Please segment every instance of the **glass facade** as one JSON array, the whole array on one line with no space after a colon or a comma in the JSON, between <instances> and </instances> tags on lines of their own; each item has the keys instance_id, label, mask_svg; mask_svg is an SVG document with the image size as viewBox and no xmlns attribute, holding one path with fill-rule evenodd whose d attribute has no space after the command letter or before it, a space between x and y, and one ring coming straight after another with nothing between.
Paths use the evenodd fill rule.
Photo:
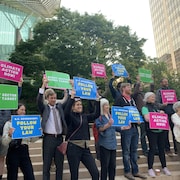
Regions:
<instances>
[{"instance_id":1,"label":"glass facade","mask_svg":"<svg viewBox=\"0 0 180 180\"><path fill-rule=\"evenodd\" d=\"M10 54L14 49L19 40L23 40L24 41L28 39L31 33L30 33L34 25L37 21L37 17L32 16L24 13L16 9L0 4L0 20L1 24L0 29L0 59L4 60L8 60L8 58ZM16 35L19 34L18 36Z\"/></svg>"},{"instance_id":2,"label":"glass facade","mask_svg":"<svg viewBox=\"0 0 180 180\"><path fill-rule=\"evenodd\" d=\"M156 49L157 55L160 60L164 60L171 68L175 69L179 68L180 57L175 54L179 54L176 52L180 50L180 0L149 0L151 15L152 22L154 35ZM168 57L169 54L171 58L166 58Z\"/></svg>"},{"instance_id":3,"label":"glass facade","mask_svg":"<svg viewBox=\"0 0 180 180\"><path fill-rule=\"evenodd\" d=\"M1 21L0 28L0 59L3 60L8 60L9 56L15 48L15 45L19 43L20 40L26 41L27 39L32 38L32 34L33 28L37 22L43 18L52 18L57 9L60 8L60 4L61 0L40 0L42 1L36 0L1 0L0 5L0 23Z\"/></svg>"}]
</instances>

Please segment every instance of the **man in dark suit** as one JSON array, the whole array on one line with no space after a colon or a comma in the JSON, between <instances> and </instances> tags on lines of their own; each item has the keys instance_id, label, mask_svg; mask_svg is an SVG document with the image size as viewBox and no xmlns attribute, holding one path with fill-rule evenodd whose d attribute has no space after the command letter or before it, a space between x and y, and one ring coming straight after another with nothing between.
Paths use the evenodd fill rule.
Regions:
<instances>
[{"instance_id":1,"label":"man in dark suit","mask_svg":"<svg viewBox=\"0 0 180 180\"><path fill-rule=\"evenodd\" d=\"M63 166L64 156L57 150L57 146L58 146L62 143L63 139L63 134L66 134L67 128L65 120L64 115L62 104L58 103L56 103L57 97L57 96L53 89L47 89L45 92L45 87L47 86L47 82L48 82L46 78L43 78L43 83L40 89L39 88L39 93L37 99L38 107L42 117L42 120L41 125L43 132L43 180L50 180L50 169L53 158L55 163L56 169L56 180L62 180L63 174ZM44 103L43 96L44 92L45 93L45 97L48 103L46 104Z\"/></svg>"}]
</instances>

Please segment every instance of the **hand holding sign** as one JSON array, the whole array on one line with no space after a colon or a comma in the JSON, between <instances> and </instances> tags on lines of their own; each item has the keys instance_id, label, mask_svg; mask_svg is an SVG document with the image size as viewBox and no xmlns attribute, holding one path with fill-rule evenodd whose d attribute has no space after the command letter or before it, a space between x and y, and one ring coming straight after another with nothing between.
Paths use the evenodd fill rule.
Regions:
<instances>
[{"instance_id":1,"label":"hand holding sign","mask_svg":"<svg viewBox=\"0 0 180 180\"><path fill-rule=\"evenodd\" d=\"M11 115L12 126L14 129L14 131L12 135L12 139L30 138L31 137L38 137L42 135L41 129L41 125L40 119L41 119L39 115L13 115L12 117Z\"/></svg>"},{"instance_id":2,"label":"hand holding sign","mask_svg":"<svg viewBox=\"0 0 180 180\"><path fill-rule=\"evenodd\" d=\"M92 75L92 76L97 77L101 77L102 78L106 77L106 73L105 66L102 64L95 63L91 63Z\"/></svg>"},{"instance_id":3,"label":"hand holding sign","mask_svg":"<svg viewBox=\"0 0 180 180\"><path fill-rule=\"evenodd\" d=\"M50 87L56 89L71 89L71 86L69 82L70 80L70 78L69 74L60 72L52 71L45 71L47 79L48 79L48 87Z\"/></svg>"},{"instance_id":4,"label":"hand holding sign","mask_svg":"<svg viewBox=\"0 0 180 180\"><path fill-rule=\"evenodd\" d=\"M156 129L169 130L170 127L169 126L168 115L163 113L151 112L149 114L150 119L149 123L150 129Z\"/></svg>"},{"instance_id":5,"label":"hand holding sign","mask_svg":"<svg viewBox=\"0 0 180 180\"><path fill-rule=\"evenodd\" d=\"M175 90L169 90L171 89L167 90L161 90L162 103L165 104L172 104L176 102L177 102L177 98Z\"/></svg>"},{"instance_id":6,"label":"hand holding sign","mask_svg":"<svg viewBox=\"0 0 180 180\"><path fill-rule=\"evenodd\" d=\"M73 77L74 83L74 87L76 94L76 96L81 98L84 99L96 99L97 97L97 87L95 82L91 80L86 79L78 77Z\"/></svg>"},{"instance_id":7,"label":"hand holding sign","mask_svg":"<svg viewBox=\"0 0 180 180\"><path fill-rule=\"evenodd\" d=\"M120 77L120 76L124 77L128 77L129 76L127 71L125 67L126 66L124 66L121 64L114 64L110 67L112 67L112 72L113 70L114 75Z\"/></svg>"},{"instance_id":8,"label":"hand holding sign","mask_svg":"<svg viewBox=\"0 0 180 180\"><path fill-rule=\"evenodd\" d=\"M12 81L19 82L22 76L23 72L23 66L13 63L1 60L0 61L0 78Z\"/></svg>"},{"instance_id":9,"label":"hand holding sign","mask_svg":"<svg viewBox=\"0 0 180 180\"><path fill-rule=\"evenodd\" d=\"M14 128L10 128L8 134L9 137L12 137L12 133L13 134L15 129Z\"/></svg>"},{"instance_id":10,"label":"hand holding sign","mask_svg":"<svg viewBox=\"0 0 180 180\"><path fill-rule=\"evenodd\" d=\"M129 114L128 110L122 108L117 106L112 106L111 111L112 117L114 121L113 125L111 126L122 127L129 126Z\"/></svg>"}]
</instances>

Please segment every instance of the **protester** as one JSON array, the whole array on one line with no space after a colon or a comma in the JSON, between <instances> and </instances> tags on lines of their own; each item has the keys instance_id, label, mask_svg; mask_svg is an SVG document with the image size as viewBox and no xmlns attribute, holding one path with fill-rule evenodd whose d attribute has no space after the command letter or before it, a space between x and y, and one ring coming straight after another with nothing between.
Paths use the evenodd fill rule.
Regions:
<instances>
[{"instance_id":1,"label":"protester","mask_svg":"<svg viewBox=\"0 0 180 180\"><path fill-rule=\"evenodd\" d=\"M123 81L124 80L123 77L119 77L120 81L120 82L117 83L116 87L117 88L113 87L113 83L116 79L116 78L113 72L112 73L112 77L109 82L109 88L112 96L115 101L121 94L121 91L120 90L121 84ZM131 80L129 76L127 79L127 82L131 84Z\"/></svg>"},{"instance_id":2,"label":"protester","mask_svg":"<svg viewBox=\"0 0 180 180\"><path fill-rule=\"evenodd\" d=\"M172 121L174 124L173 132L174 132L176 142L177 152L180 159L180 101L179 101L177 102L173 105L173 108L175 112L171 117Z\"/></svg>"},{"instance_id":3,"label":"protester","mask_svg":"<svg viewBox=\"0 0 180 180\"><path fill-rule=\"evenodd\" d=\"M142 179L146 179L147 178L143 175L139 173L139 171L137 161L137 152L139 135L137 127L137 123L131 123L131 127L129 130L125 130L121 132L121 142L123 158L124 171L124 175L127 179L132 180L136 179L134 178L137 177L138 177ZM117 98L115 102L115 106L121 106L119 107L130 106L136 106L135 103L134 99L131 97L132 91L130 83L122 83L121 86L121 95ZM132 168L132 173L131 171Z\"/></svg>"},{"instance_id":4,"label":"protester","mask_svg":"<svg viewBox=\"0 0 180 180\"><path fill-rule=\"evenodd\" d=\"M107 99L103 98L100 101L100 105L101 113L100 117L97 119L96 120L96 127L97 127L99 132L99 136L98 143L100 147L100 152L101 172L101 180L107 180L107 175L109 178L109 180L113 180L115 179L116 169L116 151L117 147L116 134L116 130L121 132L121 128L117 128L113 127L112 128L113 120L111 117L109 110L109 102ZM128 129L131 127L129 126L125 127L122 127L123 130Z\"/></svg>"},{"instance_id":5,"label":"protester","mask_svg":"<svg viewBox=\"0 0 180 180\"><path fill-rule=\"evenodd\" d=\"M104 85L105 87L104 92L100 86L97 87L97 91L100 96L104 98L108 98L107 97L109 93L108 80L108 79L106 76L104 79ZM88 103L88 111L89 113L93 113L94 111L95 105L95 101L89 100ZM98 142L97 143L95 139L95 145L96 155L96 159L99 160L100 158L100 154L99 150L100 151L99 147ZM92 76L92 80L95 81L96 81L96 78ZM93 127L92 128L93 130Z\"/></svg>"},{"instance_id":6,"label":"protester","mask_svg":"<svg viewBox=\"0 0 180 180\"><path fill-rule=\"evenodd\" d=\"M144 100L143 102L144 97L143 86L142 82L140 82L140 79L138 75L137 77L137 81L135 85L134 86L133 98L137 107L138 110L141 115L142 115L142 111L141 113L142 108L144 105ZM141 123L140 126L140 135L141 145L143 152L143 153L146 157L148 154L148 149L146 141L146 136L145 123Z\"/></svg>"},{"instance_id":7,"label":"protester","mask_svg":"<svg viewBox=\"0 0 180 180\"><path fill-rule=\"evenodd\" d=\"M174 152L177 153L177 150L175 141L175 137L173 131L174 124L173 123L171 119L171 115L174 114L173 105L174 104L164 104L162 103L161 90L166 90L170 89L168 85L168 79L164 78L161 81L161 88L157 90L156 94L156 98L157 102L162 104L164 105L164 109L163 109L168 116L170 126L172 133L174 148ZM170 149L169 135L169 131L166 131L165 135L166 137L165 152L166 150L167 155L172 156L174 156L173 152Z\"/></svg>"},{"instance_id":8,"label":"protester","mask_svg":"<svg viewBox=\"0 0 180 180\"><path fill-rule=\"evenodd\" d=\"M142 113L144 117L146 126L146 130L149 143L148 163L148 172L149 176L154 177L156 177L154 170L153 171L154 156L156 152L156 147L158 147L159 155L159 157L164 174L170 176L171 174L167 168L166 165L165 150L164 152L166 138L164 130L157 129L157 130L149 128L149 120L150 120L149 116L149 112L159 112L164 113L164 112L159 110L158 105L154 102L156 101L155 96L156 95L152 92L147 92L145 95L144 100L146 104L145 105L142 109Z\"/></svg>"},{"instance_id":9,"label":"protester","mask_svg":"<svg viewBox=\"0 0 180 180\"><path fill-rule=\"evenodd\" d=\"M7 172L7 180L17 180L18 178L18 168L20 167L21 170L24 176L24 179L27 180L35 180L33 169L29 154L28 144L30 141L31 140L27 138L25 139L13 139L12 141L11 137L14 130L12 127L11 121L7 121L5 125L4 125L2 142L4 146L8 147L8 150L6 158ZM16 113L16 115L25 115L26 113L26 108L24 104L19 104Z\"/></svg>"},{"instance_id":10,"label":"protester","mask_svg":"<svg viewBox=\"0 0 180 180\"><path fill-rule=\"evenodd\" d=\"M71 174L71 180L78 180L78 174L80 161L83 163L88 170L91 176L92 176L92 180L99 180L99 174L95 161L90 152L89 145L90 135L88 122L94 122L92 121L99 117L100 113L99 97L96 98L98 98L95 107L95 112L90 114L85 114L83 113L83 109L82 102L80 98L75 98L75 92L73 89L71 92L71 99L70 97L65 108L65 116L68 128L68 132L66 138L67 141L70 138L68 145L67 152L67 157ZM76 131L77 131L72 137L70 136Z\"/></svg>"},{"instance_id":11,"label":"protester","mask_svg":"<svg viewBox=\"0 0 180 180\"><path fill-rule=\"evenodd\" d=\"M43 136L43 180L50 180L50 169L53 158L56 168L56 180L62 180L63 178L63 168L64 156L57 150L57 146L59 146L63 141L63 134L66 134L67 128L65 120L64 115L62 104L58 103L56 103L57 97L57 96L53 89L47 89L45 92L45 87L47 87L48 80L45 78L43 78L43 82L41 88L39 89L39 93L37 99L38 107L42 117L41 128L42 126ZM45 93L46 97L45 97L49 104L45 104L43 99L43 95Z\"/></svg>"},{"instance_id":12,"label":"protester","mask_svg":"<svg viewBox=\"0 0 180 180\"><path fill-rule=\"evenodd\" d=\"M0 180L2 179L3 175L4 166L4 162L7 151L7 147L2 144L2 140L3 128L6 122L10 120L11 116L11 110L0 110ZM20 99L22 90L23 78L22 79L21 77L20 82L18 82L18 99Z\"/></svg>"}]
</instances>

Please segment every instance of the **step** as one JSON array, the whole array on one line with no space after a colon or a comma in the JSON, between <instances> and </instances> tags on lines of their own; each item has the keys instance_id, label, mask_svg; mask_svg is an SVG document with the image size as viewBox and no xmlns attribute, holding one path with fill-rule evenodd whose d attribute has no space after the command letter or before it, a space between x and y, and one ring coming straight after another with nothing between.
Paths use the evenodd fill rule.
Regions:
<instances>
[{"instance_id":1,"label":"step","mask_svg":"<svg viewBox=\"0 0 180 180\"><path fill-rule=\"evenodd\" d=\"M180 180L180 172L179 167L175 169L172 170L174 167L168 166L172 174L172 176L165 176L165 175L161 173L161 175L157 177L156 176L156 180ZM90 176L86 169L87 168L81 168L79 171L79 179L82 180L89 180L90 178ZM116 180L128 180L122 176L123 174L123 169L120 173L120 167L119 165L116 170ZM147 172L147 165L143 165L139 166L139 168L140 173L142 173L147 176L148 180L152 179L151 180L153 179L149 177L148 178ZM64 170L63 175L63 180L69 180L70 178L70 174L69 170ZM42 178L42 171L37 171L35 172L34 172L36 179L37 180L41 180ZM54 179L55 177L55 171L51 171L51 179ZM23 180L23 176L22 173L19 173L19 175L18 180ZM155 168L159 168L160 170L160 165L159 165L155 163L154 169ZM176 163L176 165L174 166L180 166L180 163ZM4 179L6 179L6 175L4 175ZM137 177L136 179L138 179ZM122 169L122 166L121 168Z\"/></svg>"},{"instance_id":2,"label":"step","mask_svg":"<svg viewBox=\"0 0 180 180\"><path fill-rule=\"evenodd\" d=\"M178 161L174 162L168 162L167 165L169 170L173 172L174 171L180 171L180 162L176 162ZM85 178L91 177L90 176L86 168L85 168L83 164L80 165L79 174L80 178L84 177ZM33 162L34 172L34 173L38 179L39 176L43 177L42 176L42 164L41 162L41 166L36 166L39 167L35 169L36 162L35 165ZM139 166L139 172L143 173L147 173L147 164L138 164ZM123 165L117 165L116 168L116 175L119 175L117 176L123 175ZM64 168L63 174L64 172L64 177L69 178L70 178L70 174L68 166L68 164L66 168ZM154 169L157 169L155 168L161 169L161 166L159 162L155 162L154 165ZM54 174L55 172L55 168L52 168L51 170L51 174ZM96 161L96 163L98 166L98 167L100 171L99 161ZM19 176L22 176L21 172L20 174L19 172Z\"/></svg>"}]
</instances>

